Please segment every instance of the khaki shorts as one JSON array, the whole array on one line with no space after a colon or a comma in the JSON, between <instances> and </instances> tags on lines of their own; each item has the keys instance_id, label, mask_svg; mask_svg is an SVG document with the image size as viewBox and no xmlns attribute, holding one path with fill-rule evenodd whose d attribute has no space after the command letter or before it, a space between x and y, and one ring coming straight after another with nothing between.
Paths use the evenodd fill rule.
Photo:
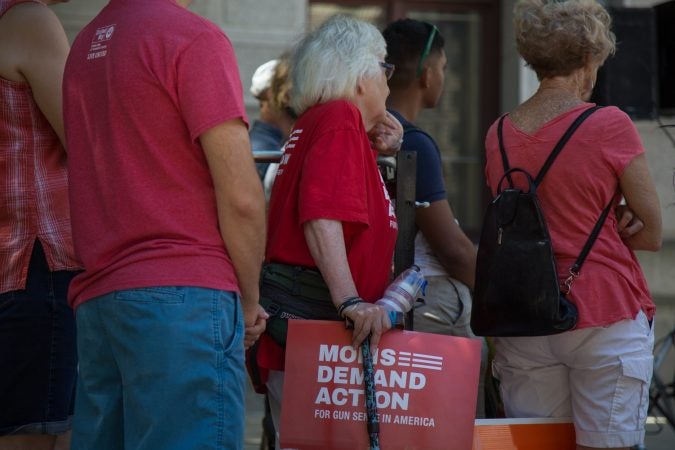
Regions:
<instances>
[{"instance_id":1,"label":"khaki shorts","mask_svg":"<svg viewBox=\"0 0 675 450\"><path fill-rule=\"evenodd\" d=\"M472 302L471 293L466 285L456 280L446 276L428 276L424 278L428 281L425 294L425 304L414 309L413 329L416 331L480 339L482 346L476 413L476 418L485 418L485 375L487 366L488 350L485 339L476 336L472 331L470 325Z\"/></svg>"},{"instance_id":2,"label":"khaki shorts","mask_svg":"<svg viewBox=\"0 0 675 450\"><path fill-rule=\"evenodd\" d=\"M577 445L602 448L627 447L643 443L648 405L648 393L653 367L654 332L644 313L640 311L635 320L624 320L606 327L595 327L571 331L552 336L532 337L495 338L496 355L493 365L494 374L500 381L500 389L507 417L571 417L575 425Z\"/></svg>"}]
</instances>

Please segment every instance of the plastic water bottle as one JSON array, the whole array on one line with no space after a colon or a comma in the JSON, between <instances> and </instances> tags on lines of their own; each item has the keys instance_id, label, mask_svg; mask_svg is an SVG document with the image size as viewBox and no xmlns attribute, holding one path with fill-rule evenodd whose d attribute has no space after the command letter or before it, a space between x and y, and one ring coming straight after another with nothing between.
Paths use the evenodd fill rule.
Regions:
<instances>
[{"instance_id":1,"label":"plastic water bottle","mask_svg":"<svg viewBox=\"0 0 675 450\"><path fill-rule=\"evenodd\" d=\"M427 282L422 275L418 266L414 265L400 274L386 289L382 299L375 302L388 310L405 313L411 310L420 292L424 293Z\"/></svg>"}]
</instances>

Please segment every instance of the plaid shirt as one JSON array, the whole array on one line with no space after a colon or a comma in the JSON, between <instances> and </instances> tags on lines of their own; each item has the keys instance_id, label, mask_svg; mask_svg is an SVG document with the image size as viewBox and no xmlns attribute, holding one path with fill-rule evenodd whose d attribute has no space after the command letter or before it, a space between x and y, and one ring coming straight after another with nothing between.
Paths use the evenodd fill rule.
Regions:
<instances>
[{"instance_id":1,"label":"plaid shirt","mask_svg":"<svg viewBox=\"0 0 675 450\"><path fill-rule=\"evenodd\" d=\"M28 268L34 243L38 238L43 246L50 271L79 269L74 253L70 224L67 182L66 153L54 131L34 101L30 87L25 83L15 82L0 78L0 293L21 289L25 288ZM0 0L0 17L3 11L6 1Z\"/></svg>"}]
</instances>

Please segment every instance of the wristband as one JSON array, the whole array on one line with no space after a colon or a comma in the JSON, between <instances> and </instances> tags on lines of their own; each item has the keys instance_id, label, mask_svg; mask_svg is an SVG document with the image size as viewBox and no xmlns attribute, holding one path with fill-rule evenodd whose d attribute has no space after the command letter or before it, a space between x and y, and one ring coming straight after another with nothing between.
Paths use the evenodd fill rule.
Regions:
<instances>
[{"instance_id":1,"label":"wristband","mask_svg":"<svg viewBox=\"0 0 675 450\"><path fill-rule=\"evenodd\" d=\"M357 296L353 297L350 297L337 307L337 312L340 317L344 319L345 318L344 314L345 310L349 307L357 304L363 302L363 301L364 300Z\"/></svg>"}]
</instances>

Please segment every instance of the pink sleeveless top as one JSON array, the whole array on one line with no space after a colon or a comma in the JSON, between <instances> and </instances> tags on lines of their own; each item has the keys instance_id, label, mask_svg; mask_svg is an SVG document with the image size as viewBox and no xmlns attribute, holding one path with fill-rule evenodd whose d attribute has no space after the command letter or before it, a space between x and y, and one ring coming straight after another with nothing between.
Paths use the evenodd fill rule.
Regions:
<instances>
[{"instance_id":1,"label":"pink sleeveless top","mask_svg":"<svg viewBox=\"0 0 675 450\"><path fill-rule=\"evenodd\" d=\"M75 258L71 234L67 182L66 153L57 136L35 102L31 88L27 83L8 80L0 77L0 293L24 289L32 250L35 240L39 239L43 246L50 269L54 271L79 269L79 265ZM0 19L9 9L17 4L27 2L40 3L34 0L0 0Z\"/></svg>"}]
</instances>

